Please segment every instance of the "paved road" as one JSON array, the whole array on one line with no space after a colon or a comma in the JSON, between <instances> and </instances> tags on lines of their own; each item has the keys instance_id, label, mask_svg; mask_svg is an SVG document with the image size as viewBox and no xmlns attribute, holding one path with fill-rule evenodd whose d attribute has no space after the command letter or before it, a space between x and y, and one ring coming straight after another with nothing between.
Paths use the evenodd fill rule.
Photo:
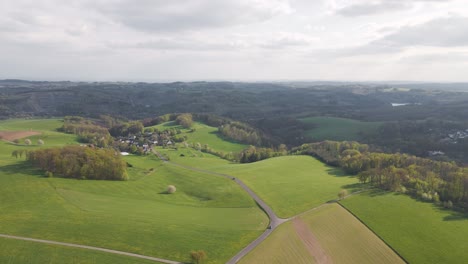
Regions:
<instances>
[{"instance_id":1,"label":"paved road","mask_svg":"<svg viewBox=\"0 0 468 264\"><path fill-rule=\"evenodd\" d=\"M169 161L163 156L158 152L153 149L153 152L162 160L166 163L183 168L190 170L204 173L226 178L233 180L253 198L262 210L264 210L268 217L269 217L270 223L269 227L260 236L228 261L227 264L233 264L237 263L240 259L246 255L257 246L271 234L280 224L289 220L290 219L285 219L279 218L269 206L259 197L246 185L239 179L233 176L225 174L219 173L214 172L189 166L183 165Z\"/></svg>"},{"instance_id":2,"label":"paved road","mask_svg":"<svg viewBox=\"0 0 468 264\"><path fill-rule=\"evenodd\" d=\"M48 240L37 239L10 235L0 234L0 237L28 241L37 242L47 244L65 246L69 247L86 249L91 250L100 251L108 253L122 255L127 256L159 262L163 263L172 264L184 264L181 262L174 261L158 258L137 254L126 252L108 249L96 247L77 244L67 243Z\"/></svg>"}]
</instances>

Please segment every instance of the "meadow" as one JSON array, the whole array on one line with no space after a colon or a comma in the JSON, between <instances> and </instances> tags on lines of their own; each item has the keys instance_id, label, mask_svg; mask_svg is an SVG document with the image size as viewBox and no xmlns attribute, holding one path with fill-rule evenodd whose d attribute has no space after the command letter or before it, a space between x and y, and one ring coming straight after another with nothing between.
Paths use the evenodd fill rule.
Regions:
<instances>
[{"instance_id":1,"label":"meadow","mask_svg":"<svg viewBox=\"0 0 468 264\"><path fill-rule=\"evenodd\" d=\"M272 208L279 217L286 218L290 217L322 204L328 201L336 199L338 192L342 189L347 189L350 193L361 189L364 186L358 182L357 178L344 173L341 169L328 166L314 158L309 156L285 156L273 158L253 163L243 164L233 163L216 157L212 155L184 148L178 148L178 150L160 148L158 151L167 155L171 161L189 166L205 169L234 176L240 179L251 188ZM195 153L193 158L190 153ZM184 154L183 158L179 154Z\"/></svg>"},{"instance_id":2,"label":"meadow","mask_svg":"<svg viewBox=\"0 0 468 264\"><path fill-rule=\"evenodd\" d=\"M452 211L441 209L432 204L415 200L406 195L375 191L363 193L346 199L340 202L393 248L406 260L410 263L420 264L433 263L465 263L468 258L468 252L466 248L466 236L468 232L468 216Z\"/></svg>"},{"instance_id":3,"label":"meadow","mask_svg":"<svg viewBox=\"0 0 468 264\"><path fill-rule=\"evenodd\" d=\"M275 212L279 217L288 218L320 205L328 201L336 199L338 192L342 189L346 189L350 192L358 190L362 187L358 182L357 178L347 175L340 169L328 166L314 158L309 156L283 156L247 164L229 164L225 166L214 168L219 172L228 174L239 178L243 181L259 195Z\"/></svg>"},{"instance_id":4,"label":"meadow","mask_svg":"<svg viewBox=\"0 0 468 264\"><path fill-rule=\"evenodd\" d=\"M255 238L267 227L268 219L249 196L231 181L223 178L190 171L165 164L153 155L143 157L129 156L125 158L133 167L129 168L130 181L88 181L59 178L44 178L42 172L32 168L22 160L11 157L11 152L16 149L33 149L39 146L17 146L7 142L0 142L0 192L2 196L0 223L0 233L102 247L180 261L188 261L190 250L205 250L208 255L208 263L217 263L224 262ZM42 136L49 135L49 140L45 140L44 147L68 144L77 144L74 136L56 132L55 129L61 125L60 120L35 120L30 124L17 120L0 122L1 130L32 130L44 132ZM86 263L87 259L103 259L102 263L110 263L113 257L96 255L97 253L79 249L76 254L83 257L82 263ZM53 249L58 258L62 255L66 256L70 250L58 247ZM165 192L169 184L175 185L177 189L176 193L170 195ZM12 241L10 246L1 245L4 250L13 250L15 244L26 243ZM10 263L27 263L27 256L33 253L25 253L25 259L19 258ZM36 245L37 250L50 252L50 248ZM0 255L9 256L2 249Z\"/></svg>"},{"instance_id":5,"label":"meadow","mask_svg":"<svg viewBox=\"0 0 468 264\"><path fill-rule=\"evenodd\" d=\"M240 261L241 264L260 263L288 263L292 260L296 263L360 263L364 264L383 263L404 263L404 261L364 225L351 214L339 205L335 203L328 204L302 215L297 218L283 224L269 236L266 240Z\"/></svg>"},{"instance_id":6,"label":"meadow","mask_svg":"<svg viewBox=\"0 0 468 264\"><path fill-rule=\"evenodd\" d=\"M315 127L310 129L305 132L305 136L315 141L330 140L342 141L346 140L351 141L355 140L356 141L362 139L366 134L370 134L376 132L379 127L383 124L379 122L365 122L351 119L331 117L310 117L306 118L300 119L300 121L306 124L310 124Z\"/></svg>"}]
</instances>

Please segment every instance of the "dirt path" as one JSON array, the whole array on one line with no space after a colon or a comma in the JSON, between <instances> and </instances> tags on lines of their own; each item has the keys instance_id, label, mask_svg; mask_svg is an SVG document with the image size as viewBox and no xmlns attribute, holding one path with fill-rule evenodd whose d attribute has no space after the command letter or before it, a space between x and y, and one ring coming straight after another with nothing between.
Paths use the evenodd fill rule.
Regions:
<instances>
[{"instance_id":1,"label":"dirt path","mask_svg":"<svg viewBox=\"0 0 468 264\"><path fill-rule=\"evenodd\" d=\"M310 230L306 223L305 223L299 218L293 218L292 222L296 232L307 249L312 256L315 260L317 264L332 264L333 262L332 260L321 246L317 239L314 235Z\"/></svg>"},{"instance_id":2,"label":"dirt path","mask_svg":"<svg viewBox=\"0 0 468 264\"><path fill-rule=\"evenodd\" d=\"M162 263L173 264L184 264L181 262L174 261L158 258L137 254L126 252L108 249L90 246L76 244L60 242L54 241L31 238L1 234L0 233L0 237L5 238L21 240L41 243L53 245L57 245L85 249L99 251L108 253L121 255L133 257L143 259L154 261Z\"/></svg>"},{"instance_id":3,"label":"dirt path","mask_svg":"<svg viewBox=\"0 0 468 264\"><path fill-rule=\"evenodd\" d=\"M16 139L19 139L31 136L40 134L40 132L32 131L0 131L0 139L6 140L8 141L12 141Z\"/></svg>"}]
</instances>

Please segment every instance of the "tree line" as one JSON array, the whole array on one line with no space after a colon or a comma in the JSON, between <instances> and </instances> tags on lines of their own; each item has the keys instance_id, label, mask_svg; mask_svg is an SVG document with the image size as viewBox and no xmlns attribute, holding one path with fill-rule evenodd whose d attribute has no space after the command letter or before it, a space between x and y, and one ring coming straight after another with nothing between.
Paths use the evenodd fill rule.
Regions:
<instances>
[{"instance_id":1,"label":"tree line","mask_svg":"<svg viewBox=\"0 0 468 264\"><path fill-rule=\"evenodd\" d=\"M58 175L67 178L82 179L105 180L128 180L128 175L126 169L126 162L122 159L120 154L111 149L101 149L88 147L74 146L68 146L61 148L40 149L26 152L26 159L34 166L42 170L46 171L46 176Z\"/></svg>"},{"instance_id":2,"label":"tree line","mask_svg":"<svg viewBox=\"0 0 468 264\"><path fill-rule=\"evenodd\" d=\"M333 166L339 166L349 173L358 175L359 180L364 183L368 183L381 189L410 194L424 200L440 203L448 207L454 206L468 210L468 173L467 169L459 166L453 162L442 162L400 153L392 154L381 153L369 151L369 146L355 142L344 142L324 141L324 142L305 144L293 150L294 154L305 154L312 155Z\"/></svg>"},{"instance_id":3,"label":"tree line","mask_svg":"<svg viewBox=\"0 0 468 264\"><path fill-rule=\"evenodd\" d=\"M107 128L100 126L96 124L92 121L78 116L68 116L64 118L64 123L59 130L63 132L77 135L80 142L92 144L99 147L106 147L110 145L113 141L113 140Z\"/></svg>"},{"instance_id":4,"label":"tree line","mask_svg":"<svg viewBox=\"0 0 468 264\"><path fill-rule=\"evenodd\" d=\"M258 146L262 146L262 141L261 137L257 131L257 130L245 124L238 122L234 122L218 127L219 132L225 137L244 143Z\"/></svg>"}]
</instances>

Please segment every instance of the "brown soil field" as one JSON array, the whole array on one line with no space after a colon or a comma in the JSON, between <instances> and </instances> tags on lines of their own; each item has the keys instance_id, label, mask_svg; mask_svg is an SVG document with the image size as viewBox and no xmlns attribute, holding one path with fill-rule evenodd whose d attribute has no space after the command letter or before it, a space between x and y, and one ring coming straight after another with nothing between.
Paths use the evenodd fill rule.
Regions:
<instances>
[{"instance_id":1,"label":"brown soil field","mask_svg":"<svg viewBox=\"0 0 468 264\"><path fill-rule=\"evenodd\" d=\"M10 141L12 141L16 139L19 139L31 136L40 134L40 132L32 131L0 131L0 139Z\"/></svg>"},{"instance_id":2,"label":"brown soil field","mask_svg":"<svg viewBox=\"0 0 468 264\"><path fill-rule=\"evenodd\" d=\"M333 262L329 256L327 255L325 251L321 246L317 239L312 233L305 222L298 218L293 219L293 225L296 232L297 233L309 252L314 258L317 264L332 264Z\"/></svg>"}]
</instances>

